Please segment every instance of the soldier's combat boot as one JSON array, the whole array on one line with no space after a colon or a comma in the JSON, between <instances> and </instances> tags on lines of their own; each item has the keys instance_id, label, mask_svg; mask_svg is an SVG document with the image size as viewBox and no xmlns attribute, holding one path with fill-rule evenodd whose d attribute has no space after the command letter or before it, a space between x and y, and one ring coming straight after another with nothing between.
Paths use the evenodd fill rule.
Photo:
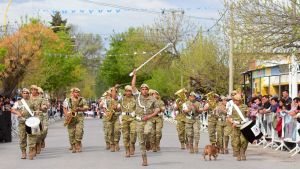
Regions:
<instances>
[{"instance_id":1,"label":"soldier's combat boot","mask_svg":"<svg viewBox=\"0 0 300 169\"><path fill-rule=\"evenodd\" d=\"M245 161L246 159L245 151L246 150L242 149L240 151L241 160Z\"/></svg>"},{"instance_id":2,"label":"soldier's combat boot","mask_svg":"<svg viewBox=\"0 0 300 169\"><path fill-rule=\"evenodd\" d=\"M195 143L194 149L194 153L198 153L198 143Z\"/></svg>"},{"instance_id":3,"label":"soldier's combat boot","mask_svg":"<svg viewBox=\"0 0 300 169\"><path fill-rule=\"evenodd\" d=\"M238 155L236 157L237 161L241 161L241 158L240 151L236 151L236 155Z\"/></svg>"},{"instance_id":4,"label":"soldier's combat boot","mask_svg":"<svg viewBox=\"0 0 300 169\"><path fill-rule=\"evenodd\" d=\"M40 154L41 152L41 143L36 143L36 154Z\"/></svg>"},{"instance_id":5,"label":"soldier's combat boot","mask_svg":"<svg viewBox=\"0 0 300 169\"><path fill-rule=\"evenodd\" d=\"M110 145L110 150L111 152L115 152L115 145L113 144Z\"/></svg>"},{"instance_id":6,"label":"soldier's combat boot","mask_svg":"<svg viewBox=\"0 0 300 169\"><path fill-rule=\"evenodd\" d=\"M35 155L35 148L30 148L29 151L29 160L33 160L33 159Z\"/></svg>"},{"instance_id":7,"label":"soldier's combat boot","mask_svg":"<svg viewBox=\"0 0 300 169\"><path fill-rule=\"evenodd\" d=\"M72 153L76 153L76 147L74 143L72 146Z\"/></svg>"},{"instance_id":8,"label":"soldier's combat boot","mask_svg":"<svg viewBox=\"0 0 300 169\"><path fill-rule=\"evenodd\" d=\"M192 143L189 144L189 149L190 151L188 152L193 153L194 153L194 148Z\"/></svg>"},{"instance_id":9,"label":"soldier's combat boot","mask_svg":"<svg viewBox=\"0 0 300 169\"><path fill-rule=\"evenodd\" d=\"M182 141L181 143L181 149L184 150L185 149L185 145Z\"/></svg>"},{"instance_id":10,"label":"soldier's combat boot","mask_svg":"<svg viewBox=\"0 0 300 169\"><path fill-rule=\"evenodd\" d=\"M128 158L130 157L130 152L129 147L125 147L125 151L126 151L125 157Z\"/></svg>"},{"instance_id":11,"label":"soldier's combat boot","mask_svg":"<svg viewBox=\"0 0 300 169\"><path fill-rule=\"evenodd\" d=\"M134 144L131 144L130 147L130 155L133 156L134 154L135 149Z\"/></svg>"},{"instance_id":12,"label":"soldier's combat boot","mask_svg":"<svg viewBox=\"0 0 300 169\"><path fill-rule=\"evenodd\" d=\"M21 159L26 159L26 149L24 149L23 148L22 153Z\"/></svg>"},{"instance_id":13,"label":"soldier's combat boot","mask_svg":"<svg viewBox=\"0 0 300 169\"><path fill-rule=\"evenodd\" d=\"M146 150L149 151L150 151L151 147L150 142L148 141L146 141Z\"/></svg>"},{"instance_id":14,"label":"soldier's combat boot","mask_svg":"<svg viewBox=\"0 0 300 169\"><path fill-rule=\"evenodd\" d=\"M45 140L43 140L41 144L41 148L45 148Z\"/></svg>"},{"instance_id":15,"label":"soldier's combat boot","mask_svg":"<svg viewBox=\"0 0 300 169\"><path fill-rule=\"evenodd\" d=\"M189 150L190 146L190 144L188 143L186 143L186 149Z\"/></svg>"},{"instance_id":16,"label":"soldier's combat boot","mask_svg":"<svg viewBox=\"0 0 300 169\"><path fill-rule=\"evenodd\" d=\"M110 145L107 141L106 143L106 150L109 150L110 149Z\"/></svg>"},{"instance_id":17,"label":"soldier's combat boot","mask_svg":"<svg viewBox=\"0 0 300 169\"><path fill-rule=\"evenodd\" d=\"M219 151L220 154L224 154L224 148L220 148Z\"/></svg>"},{"instance_id":18,"label":"soldier's combat boot","mask_svg":"<svg viewBox=\"0 0 300 169\"><path fill-rule=\"evenodd\" d=\"M156 144L151 144L151 148L153 152L157 152L157 148Z\"/></svg>"},{"instance_id":19,"label":"soldier's combat boot","mask_svg":"<svg viewBox=\"0 0 300 169\"><path fill-rule=\"evenodd\" d=\"M224 154L229 154L228 147L229 140L229 136L225 136L224 139L225 144L224 142L225 145L224 146Z\"/></svg>"},{"instance_id":20,"label":"soldier's combat boot","mask_svg":"<svg viewBox=\"0 0 300 169\"><path fill-rule=\"evenodd\" d=\"M82 152L82 146L81 141L77 141L76 148L76 152Z\"/></svg>"},{"instance_id":21,"label":"soldier's combat boot","mask_svg":"<svg viewBox=\"0 0 300 169\"><path fill-rule=\"evenodd\" d=\"M116 152L120 151L119 143L116 143L115 146L115 151L118 151Z\"/></svg>"},{"instance_id":22,"label":"soldier's combat boot","mask_svg":"<svg viewBox=\"0 0 300 169\"><path fill-rule=\"evenodd\" d=\"M160 145L161 144L157 143L157 149L156 147L157 151L160 151Z\"/></svg>"},{"instance_id":23,"label":"soldier's combat boot","mask_svg":"<svg viewBox=\"0 0 300 169\"><path fill-rule=\"evenodd\" d=\"M146 153L145 155L142 155L142 159L143 161L142 166L148 166Z\"/></svg>"}]
</instances>

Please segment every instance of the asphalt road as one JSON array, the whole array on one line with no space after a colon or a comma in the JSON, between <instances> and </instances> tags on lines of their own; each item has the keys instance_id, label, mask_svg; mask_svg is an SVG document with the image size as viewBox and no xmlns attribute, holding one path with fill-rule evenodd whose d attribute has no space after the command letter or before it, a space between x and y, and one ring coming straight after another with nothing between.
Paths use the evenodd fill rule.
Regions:
<instances>
[{"instance_id":1,"label":"asphalt road","mask_svg":"<svg viewBox=\"0 0 300 169\"><path fill-rule=\"evenodd\" d=\"M141 167L141 158L138 146L136 154L130 158L124 158L125 152L121 142L121 151L113 153L105 150L105 145L103 137L102 120L96 119L85 119L85 130L83 142L83 152L73 154L68 150L69 146L66 128L63 127L62 121L54 123L50 127L48 136L46 140L46 147L42 152L35 160L20 160L21 153L18 144L18 139L15 137L12 143L0 143L0 169L87 169L136 169L140 168L159 169L197 169L201 168L210 169L220 168L225 169L265 169L269 168L280 169L295 169L300 167L300 154L291 158L287 152L276 151L269 149L264 149L260 146L250 145L247 152L247 161L236 161L234 157L230 154L226 155L219 155L217 161L204 161L202 155L203 147L208 144L208 133L201 133L200 146L200 154L190 154L184 150L180 150L175 125L165 122L163 130L163 137L161 145L161 151L156 153L152 152L147 152L149 166L145 167Z\"/></svg>"}]
</instances>

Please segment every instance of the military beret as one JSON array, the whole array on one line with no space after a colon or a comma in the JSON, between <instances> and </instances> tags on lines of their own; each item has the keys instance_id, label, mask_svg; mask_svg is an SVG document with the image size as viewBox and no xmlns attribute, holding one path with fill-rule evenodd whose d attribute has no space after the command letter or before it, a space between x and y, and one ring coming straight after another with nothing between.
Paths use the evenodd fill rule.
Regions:
<instances>
[{"instance_id":1,"label":"military beret","mask_svg":"<svg viewBox=\"0 0 300 169\"><path fill-rule=\"evenodd\" d=\"M140 88L145 88L149 89L149 86L146 84L142 84Z\"/></svg>"},{"instance_id":2,"label":"military beret","mask_svg":"<svg viewBox=\"0 0 300 169\"><path fill-rule=\"evenodd\" d=\"M80 89L75 87L70 90L72 92L80 92Z\"/></svg>"},{"instance_id":3,"label":"military beret","mask_svg":"<svg viewBox=\"0 0 300 169\"><path fill-rule=\"evenodd\" d=\"M125 87L125 91L126 90L132 91L132 87L130 85L126 85Z\"/></svg>"},{"instance_id":4,"label":"military beret","mask_svg":"<svg viewBox=\"0 0 300 169\"><path fill-rule=\"evenodd\" d=\"M31 85L30 89L34 89L38 90L38 86L36 85Z\"/></svg>"},{"instance_id":5,"label":"military beret","mask_svg":"<svg viewBox=\"0 0 300 169\"><path fill-rule=\"evenodd\" d=\"M29 89L25 88L24 89L23 87L22 92L28 92L29 93L30 92Z\"/></svg>"}]
</instances>

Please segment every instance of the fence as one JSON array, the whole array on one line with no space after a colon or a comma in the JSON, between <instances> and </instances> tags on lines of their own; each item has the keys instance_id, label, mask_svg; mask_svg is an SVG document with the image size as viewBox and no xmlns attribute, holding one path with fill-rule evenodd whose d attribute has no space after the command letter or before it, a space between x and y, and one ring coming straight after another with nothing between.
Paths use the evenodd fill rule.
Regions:
<instances>
[{"instance_id":1,"label":"fence","mask_svg":"<svg viewBox=\"0 0 300 169\"><path fill-rule=\"evenodd\" d=\"M294 156L300 152L300 132L299 134L300 127L300 123L294 118L287 113L283 112L279 114L274 113L272 112L273 113L261 114L257 114L256 123L259 127L260 128L263 135L262 139L256 144L261 145L265 148L269 148L267 147L277 150L287 150L292 155L290 156ZM290 148L292 144L294 147Z\"/></svg>"}]
</instances>

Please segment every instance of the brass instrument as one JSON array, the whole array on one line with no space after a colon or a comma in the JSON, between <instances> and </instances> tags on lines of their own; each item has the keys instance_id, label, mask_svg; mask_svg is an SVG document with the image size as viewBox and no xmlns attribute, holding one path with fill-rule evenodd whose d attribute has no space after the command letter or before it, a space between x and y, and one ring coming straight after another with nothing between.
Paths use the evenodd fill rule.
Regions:
<instances>
[{"instance_id":1,"label":"brass instrument","mask_svg":"<svg viewBox=\"0 0 300 169\"><path fill-rule=\"evenodd\" d=\"M77 116L77 112L75 111L70 111L72 112L68 112L68 114L65 120L64 125L65 126L69 125L71 123L72 119L76 117Z\"/></svg>"},{"instance_id":2,"label":"brass instrument","mask_svg":"<svg viewBox=\"0 0 300 169\"><path fill-rule=\"evenodd\" d=\"M218 96L215 92L211 91L213 92L210 92L205 95L207 98L210 110L212 110L212 111L216 109L214 108L216 108L218 103L215 98L217 96Z\"/></svg>"},{"instance_id":3,"label":"brass instrument","mask_svg":"<svg viewBox=\"0 0 300 169\"><path fill-rule=\"evenodd\" d=\"M187 90L184 88L183 88L179 90L174 94L178 96L177 100L176 98L176 103L178 107L178 109L180 109L181 111L182 104L188 100L186 94Z\"/></svg>"},{"instance_id":4,"label":"brass instrument","mask_svg":"<svg viewBox=\"0 0 300 169\"><path fill-rule=\"evenodd\" d=\"M114 111L113 106L114 106L116 101L113 99L112 98L109 104L109 106L106 111L106 119L110 121L112 119L114 112L115 114L115 109Z\"/></svg>"}]
</instances>

